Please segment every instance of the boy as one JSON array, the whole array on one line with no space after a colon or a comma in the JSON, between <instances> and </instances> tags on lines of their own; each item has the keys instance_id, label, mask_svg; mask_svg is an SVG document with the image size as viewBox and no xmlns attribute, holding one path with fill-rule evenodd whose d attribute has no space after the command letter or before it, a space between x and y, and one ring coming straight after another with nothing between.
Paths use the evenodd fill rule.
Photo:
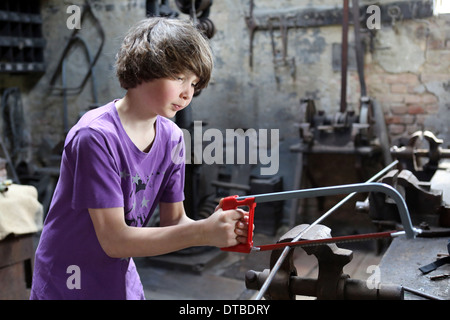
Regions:
<instances>
[{"instance_id":1,"label":"boy","mask_svg":"<svg viewBox=\"0 0 450 320\"><path fill-rule=\"evenodd\" d=\"M133 261L130 257L138 257L164 254L188 247L205 245L221 247L233 246L246 240L248 215L240 210L221 211L220 207L207 219L194 221L186 216L183 208L184 164L178 160L184 158L183 132L170 120L180 110L188 106L195 92L207 86L213 68L212 55L206 39L188 22L162 18L151 18L138 23L126 36L116 58L116 72L121 85L127 92L123 98L86 113L67 135L61 165L61 173L36 253L31 299L144 299L143 289ZM160 227L144 227L158 204L160 212Z\"/></svg>"}]
</instances>

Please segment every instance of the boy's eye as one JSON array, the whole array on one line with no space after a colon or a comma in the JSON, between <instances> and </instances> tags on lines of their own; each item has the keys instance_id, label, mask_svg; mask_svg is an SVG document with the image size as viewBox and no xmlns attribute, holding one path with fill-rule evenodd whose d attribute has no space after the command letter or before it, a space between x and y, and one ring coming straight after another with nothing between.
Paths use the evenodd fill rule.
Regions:
<instances>
[{"instance_id":1,"label":"boy's eye","mask_svg":"<svg viewBox=\"0 0 450 320\"><path fill-rule=\"evenodd\" d=\"M176 80L182 82L187 81L186 77L182 76L178 76L177 75ZM191 85L194 88L196 88L198 84L197 80L196 82L192 82Z\"/></svg>"}]
</instances>

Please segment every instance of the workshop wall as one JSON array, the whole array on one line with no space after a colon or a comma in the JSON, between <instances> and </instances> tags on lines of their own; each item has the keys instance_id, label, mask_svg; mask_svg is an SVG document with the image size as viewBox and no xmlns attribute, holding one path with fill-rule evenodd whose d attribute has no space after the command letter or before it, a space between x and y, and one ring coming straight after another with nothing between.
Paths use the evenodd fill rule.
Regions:
<instances>
[{"instance_id":1,"label":"workshop wall","mask_svg":"<svg viewBox=\"0 0 450 320\"><path fill-rule=\"evenodd\" d=\"M391 138L395 141L398 137L408 135L418 130L431 130L440 138L444 139L444 146L448 147L450 143L450 135L449 128L450 112L449 108L450 96L449 84L450 76L450 14L419 20L403 21L391 27L384 27L377 35L377 43L379 50L375 49L374 53L366 56L366 73L370 95L376 98L383 107Z\"/></svg>"},{"instance_id":2,"label":"workshop wall","mask_svg":"<svg viewBox=\"0 0 450 320\"><path fill-rule=\"evenodd\" d=\"M71 29L71 17L74 12L68 10L69 5L76 5L82 9L84 4L83 0L75 0L68 2L63 2L56 0L41 0L41 12L43 23L42 29L43 35L47 42L45 51L46 71L37 81L23 88L23 100L28 112L34 147L38 147L43 140L46 145L54 146L64 139L66 129L74 125L80 115L94 105L101 105L115 98L120 98L124 94L114 75L114 57L126 31L137 21L145 17L145 1L92 1L92 11L81 17L80 29ZM79 88L83 80L89 72L89 60L82 45L78 41L71 46L65 58L66 67L65 86L67 90L67 103L64 102L62 73L60 68L64 49L69 46L69 39L76 30L80 38L85 41L92 59L100 50L100 55L95 65L93 76L89 76L85 86ZM65 103L67 107L67 117L63 112ZM64 122L65 117L67 122L65 129Z\"/></svg>"},{"instance_id":3,"label":"workshop wall","mask_svg":"<svg viewBox=\"0 0 450 320\"><path fill-rule=\"evenodd\" d=\"M249 1L215 1L210 16L218 30L212 42L216 57L216 68L212 85L193 103L194 118L208 122L209 126L223 128L280 128L280 172L288 189L292 186L294 155L289 152L289 147L298 142L298 131L295 124L303 120L300 111L299 98L314 98L317 108L330 113L339 111L341 69L333 69L333 44L341 44L341 27L336 25L310 28L289 29L287 35L287 58L295 62L280 67L274 67L270 31L255 31L253 43L253 69L249 65L249 31L244 18L249 15ZM443 139L445 148L450 144L449 122L450 118L450 41L450 15L441 15L423 19L405 20L400 19L394 23L384 23L374 34L372 51L367 41L365 59L365 73L368 95L378 101L384 112L389 136L392 143L418 130L430 130ZM275 17L280 14L311 7L326 8L342 5L342 1L281 1L259 0L255 2L254 14L270 14ZM360 87L354 59L350 55L347 82L347 95L348 109L359 110ZM274 39L277 49L281 50L282 38L279 32L274 30ZM353 29L351 25L348 34L349 44L354 43ZM370 1L360 1L360 4L374 3ZM393 1L382 1L383 5Z\"/></svg>"},{"instance_id":4,"label":"workshop wall","mask_svg":"<svg viewBox=\"0 0 450 320\"><path fill-rule=\"evenodd\" d=\"M215 23L216 33L211 42L215 57L215 68L211 84L191 104L194 121L203 121L203 130L214 128L221 130L238 128L279 129L279 175L283 177L285 189L292 188L295 155L288 150L291 145L298 143L298 128L294 125L302 120L299 100L306 97L315 99L317 108L333 113L339 110L341 69L333 68L333 44L341 44L341 25L288 29L287 40L286 65L275 65L270 31L255 31L253 42L253 67L249 65L250 49L250 33L245 21L250 12L249 1L233 0L220 0L213 3L209 18ZM372 51L367 44L365 59L365 74L369 96L377 100L383 109L390 137L392 141L422 129L430 130L445 141L445 147L450 144L448 125L450 121L450 14L423 19L405 20L400 19L393 24L383 24L375 33ZM54 85L50 84L72 31L66 26L71 13L67 13L68 5L82 6L84 1L41 0L42 32L47 42L45 52L46 71L42 74L22 75L0 74L0 87L17 86L21 87L30 142L36 155L42 148L42 141L53 147L64 138L64 102L61 89L61 78L58 74ZM93 15L89 13L81 22L81 29L77 32L87 43L93 55L99 50L104 32L104 42L99 59L95 66L95 88L91 77L80 91L72 90L67 97L67 126L72 127L79 115L94 104L103 104L115 98L120 98L124 92L114 77L114 57L124 34L132 24L145 17L146 2L142 0L92 0ZM342 1L308 0L255 0L254 14L279 15L310 7L330 8L342 6ZM88 63L82 49L74 47L67 58L67 86L73 88L78 86L88 71ZM360 91L354 60L349 62L347 93L348 108L358 110ZM279 30L274 30L274 42L277 49L276 56L280 57L283 40ZM349 43L354 42L353 29L349 27ZM373 2L366 0L359 3L366 4ZM187 15L180 14L180 18L187 19ZM171 1L170 6L177 10Z\"/></svg>"}]
</instances>

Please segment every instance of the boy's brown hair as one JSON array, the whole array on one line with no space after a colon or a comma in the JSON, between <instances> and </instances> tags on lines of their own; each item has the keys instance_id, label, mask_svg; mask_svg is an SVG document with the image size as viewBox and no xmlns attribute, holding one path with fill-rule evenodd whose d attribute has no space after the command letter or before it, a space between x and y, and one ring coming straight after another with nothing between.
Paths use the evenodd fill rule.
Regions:
<instances>
[{"instance_id":1,"label":"boy's brown hair","mask_svg":"<svg viewBox=\"0 0 450 320\"><path fill-rule=\"evenodd\" d=\"M201 79L196 85L196 92L206 87L210 79L213 67L213 59L210 47L205 37L190 22L176 19L153 17L141 21L128 32L116 57L116 74L122 88L127 89L134 88L143 82L161 78L175 78L184 72L191 72Z\"/></svg>"}]
</instances>

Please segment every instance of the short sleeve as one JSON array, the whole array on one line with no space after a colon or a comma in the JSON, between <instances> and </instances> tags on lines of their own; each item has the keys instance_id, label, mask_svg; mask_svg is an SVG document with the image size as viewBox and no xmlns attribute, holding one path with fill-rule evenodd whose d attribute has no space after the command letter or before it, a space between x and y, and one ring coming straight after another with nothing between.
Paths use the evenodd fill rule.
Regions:
<instances>
[{"instance_id":1,"label":"short sleeve","mask_svg":"<svg viewBox=\"0 0 450 320\"><path fill-rule=\"evenodd\" d=\"M88 128L84 128L79 130L65 148L66 157L73 172L73 185L72 208L76 210L91 208L103 208L122 207L124 202L121 186L120 172L110 150L109 145L104 136L95 130Z\"/></svg>"}]
</instances>

